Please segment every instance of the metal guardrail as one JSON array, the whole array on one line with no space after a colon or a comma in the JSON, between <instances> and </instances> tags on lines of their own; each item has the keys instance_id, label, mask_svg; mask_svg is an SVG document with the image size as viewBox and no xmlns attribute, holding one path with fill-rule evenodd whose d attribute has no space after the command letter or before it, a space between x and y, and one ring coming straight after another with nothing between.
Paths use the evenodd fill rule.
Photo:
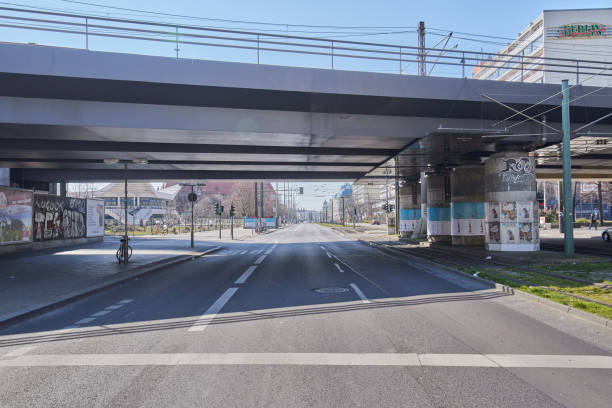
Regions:
<instances>
[{"instance_id":1,"label":"metal guardrail","mask_svg":"<svg viewBox=\"0 0 612 408\"><path fill-rule=\"evenodd\" d=\"M90 38L109 38L175 44L175 56L179 59L180 45L189 45L254 51L253 60L244 62L261 63L263 52L285 53L329 57L328 65L322 68L336 69L338 61L347 59L377 61L397 63L397 69L390 72L405 73L404 64L417 62L422 55L425 63L457 67L461 67L465 77L465 68L477 67L481 69L494 68L519 73L522 81L524 72L542 71L575 75L578 83L581 75L612 76L612 63L599 61L511 54L491 53L479 51L435 48L419 48L415 46L354 41L235 30L127 19L9 7L0 7L0 27L69 34L83 37L83 48L90 49ZM509 62L511 66L504 67Z\"/></svg>"}]
</instances>

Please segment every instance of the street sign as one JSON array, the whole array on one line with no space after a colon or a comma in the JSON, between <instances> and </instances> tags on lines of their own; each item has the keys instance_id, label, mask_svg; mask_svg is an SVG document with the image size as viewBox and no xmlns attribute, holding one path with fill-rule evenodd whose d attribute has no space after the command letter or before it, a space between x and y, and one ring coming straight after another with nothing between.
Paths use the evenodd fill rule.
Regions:
<instances>
[{"instance_id":1,"label":"street sign","mask_svg":"<svg viewBox=\"0 0 612 408\"><path fill-rule=\"evenodd\" d=\"M190 202L194 202L197 201L198 196L196 195L198 194L196 194L192 192L193 193L189 193L187 197Z\"/></svg>"}]
</instances>

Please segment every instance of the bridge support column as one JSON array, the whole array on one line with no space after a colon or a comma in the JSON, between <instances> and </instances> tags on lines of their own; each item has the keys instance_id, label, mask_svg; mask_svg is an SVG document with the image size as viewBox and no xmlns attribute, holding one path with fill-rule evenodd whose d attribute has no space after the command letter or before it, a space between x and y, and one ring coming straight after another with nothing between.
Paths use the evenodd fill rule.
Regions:
<instances>
[{"instance_id":1,"label":"bridge support column","mask_svg":"<svg viewBox=\"0 0 612 408\"><path fill-rule=\"evenodd\" d=\"M10 168L0 168L0 186L10 186Z\"/></svg>"},{"instance_id":2,"label":"bridge support column","mask_svg":"<svg viewBox=\"0 0 612 408\"><path fill-rule=\"evenodd\" d=\"M453 245L464 245L485 246L485 197L484 174L484 166L480 165L467 165L458 167L450 175L451 195L451 232Z\"/></svg>"},{"instance_id":3,"label":"bridge support column","mask_svg":"<svg viewBox=\"0 0 612 408\"><path fill-rule=\"evenodd\" d=\"M450 174L446 173L440 173L428 174L427 179L427 237L430 242L451 242L450 197Z\"/></svg>"},{"instance_id":4,"label":"bridge support column","mask_svg":"<svg viewBox=\"0 0 612 408\"><path fill-rule=\"evenodd\" d=\"M495 251L539 251L538 208L536 198L536 185L535 162L534 157L524 152L503 152L492 155L485 163L485 169L486 233L485 237L487 249Z\"/></svg>"},{"instance_id":5,"label":"bridge support column","mask_svg":"<svg viewBox=\"0 0 612 408\"><path fill-rule=\"evenodd\" d=\"M409 181L399 186L399 226L400 236L404 238L411 236L416 228L421 217L420 186L417 181Z\"/></svg>"}]
</instances>

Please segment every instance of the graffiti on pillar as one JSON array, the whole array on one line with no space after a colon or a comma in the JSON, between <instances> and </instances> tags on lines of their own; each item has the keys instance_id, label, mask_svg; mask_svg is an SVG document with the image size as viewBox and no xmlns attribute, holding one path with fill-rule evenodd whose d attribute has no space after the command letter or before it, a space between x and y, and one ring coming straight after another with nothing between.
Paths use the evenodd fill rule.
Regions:
<instances>
[{"instance_id":1,"label":"graffiti on pillar","mask_svg":"<svg viewBox=\"0 0 612 408\"><path fill-rule=\"evenodd\" d=\"M34 241L41 241L80 238L86 236L86 200L82 199L53 196L54 195L42 195L36 194L34 197Z\"/></svg>"},{"instance_id":2,"label":"graffiti on pillar","mask_svg":"<svg viewBox=\"0 0 612 408\"><path fill-rule=\"evenodd\" d=\"M513 184L520 184L529 183L535 180L535 167L533 161L528 157L523 157L521 158L511 158L503 159L500 163L500 173L502 181Z\"/></svg>"}]
</instances>

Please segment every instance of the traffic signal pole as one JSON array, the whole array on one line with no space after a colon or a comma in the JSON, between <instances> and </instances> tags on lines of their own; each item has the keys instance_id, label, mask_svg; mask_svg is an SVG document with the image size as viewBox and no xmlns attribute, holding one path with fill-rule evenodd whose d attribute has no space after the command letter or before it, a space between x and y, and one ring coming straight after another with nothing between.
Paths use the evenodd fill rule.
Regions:
<instances>
[{"instance_id":1,"label":"traffic signal pole","mask_svg":"<svg viewBox=\"0 0 612 408\"><path fill-rule=\"evenodd\" d=\"M573 223L573 213L572 198L571 175L570 124L569 95L568 80L562 80L562 154L563 184L564 221L565 225L564 238L564 245L565 255L569 257L574 256Z\"/></svg>"}]
</instances>

